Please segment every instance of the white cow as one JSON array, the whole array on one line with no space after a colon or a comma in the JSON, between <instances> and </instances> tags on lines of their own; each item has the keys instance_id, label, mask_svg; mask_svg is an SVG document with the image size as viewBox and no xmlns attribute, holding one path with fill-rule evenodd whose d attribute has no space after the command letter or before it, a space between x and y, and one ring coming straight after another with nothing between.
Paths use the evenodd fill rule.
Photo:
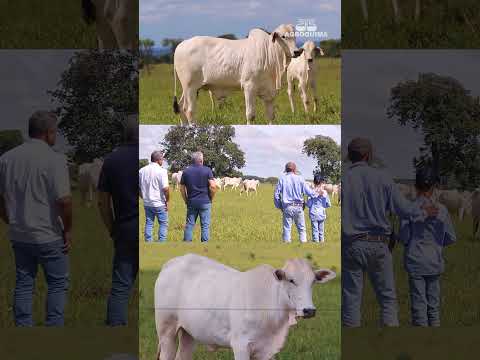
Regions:
<instances>
[{"instance_id":1,"label":"white cow","mask_svg":"<svg viewBox=\"0 0 480 360\"><path fill-rule=\"evenodd\" d=\"M400 21L401 15L400 8L398 4L398 0L391 0L394 13L395 20L397 23ZM360 0L361 2L363 16L365 21L368 21L369 16L368 11L367 0ZM415 20L418 20L420 16L420 11L421 5L420 0L415 0Z\"/></svg>"},{"instance_id":2,"label":"white cow","mask_svg":"<svg viewBox=\"0 0 480 360\"><path fill-rule=\"evenodd\" d=\"M468 204L470 200L469 199L468 192L464 194L455 189L453 190L442 190L438 191L438 201L444 205L445 205L449 212L458 216L459 220L463 220L464 215L467 210Z\"/></svg>"},{"instance_id":3,"label":"white cow","mask_svg":"<svg viewBox=\"0 0 480 360\"><path fill-rule=\"evenodd\" d=\"M332 184L324 184L322 188L328 193L332 200L337 196L338 196L338 192L339 190L338 185Z\"/></svg>"},{"instance_id":4,"label":"white cow","mask_svg":"<svg viewBox=\"0 0 480 360\"><path fill-rule=\"evenodd\" d=\"M244 91L245 99L247 125L255 118L255 107L256 95L264 99L266 116L271 124L274 118L274 98L281 87L281 78L291 58L299 56L303 50L299 50L296 45L293 25L281 25L270 34L260 29L252 29L246 39L233 40L204 36L197 36L184 41L177 46L174 55L174 113L180 113L183 122L188 121L189 125L195 121L195 106L199 89L210 90L216 96L224 97L226 92L237 89ZM177 75L182 87L182 96L178 102L176 96Z\"/></svg>"},{"instance_id":5,"label":"white cow","mask_svg":"<svg viewBox=\"0 0 480 360\"><path fill-rule=\"evenodd\" d=\"M480 241L480 189L476 189L472 194L471 200L472 206L471 205L472 210L471 215L472 213L473 225L473 234L475 239L479 239Z\"/></svg>"},{"instance_id":6,"label":"white cow","mask_svg":"<svg viewBox=\"0 0 480 360\"><path fill-rule=\"evenodd\" d=\"M231 190L235 190L238 189L238 188L242 182L242 178L239 177L235 178L225 177L221 180L223 181L224 190L226 190L227 186L231 186Z\"/></svg>"},{"instance_id":7,"label":"white cow","mask_svg":"<svg viewBox=\"0 0 480 360\"><path fill-rule=\"evenodd\" d=\"M84 19L88 24L96 22L97 34L97 40L99 49L123 49L134 50L138 49L138 1L126 0L82 0L82 4Z\"/></svg>"},{"instance_id":8,"label":"white cow","mask_svg":"<svg viewBox=\"0 0 480 360\"><path fill-rule=\"evenodd\" d=\"M90 207L93 202L94 198L94 194L97 190L99 178L103 164L103 160L96 158L93 162L89 163L84 163L78 166L78 182L80 194L81 194L82 204L88 207Z\"/></svg>"},{"instance_id":9,"label":"white cow","mask_svg":"<svg viewBox=\"0 0 480 360\"><path fill-rule=\"evenodd\" d=\"M223 190L223 182L222 178L215 178L214 180L217 188L221 190Z\"/></svg>"},{"instance_id":10,"label":"white cow","mask_svg":"<svg viewBox=\"0 0 480 360\"><path fill-rule=\"evenodd\" d=\"M240 190L240 194L241 196L243 192L246 192L247 197L250 191L255 192L256 195L257 193L257 189L259 185L259 180L249 179L247 179L242 182Z\"/></svg>"},{"instance_id":11,"label":"white cow","mask_svg":"<svg viewBox=\"0 0 480 360\"><path fill-rule=\"evenodd\" d=\"M313 41L306 41L302 47L304 51L300 56L292 59L287 69L287 81L288 87L287 91L289 98L292 113L295 113L293 98L294 80L298 81L305 112L308 112L308 98L307 91L308 87L311 87L313 103L313 111L316 112L318 103L316 85L316 70L314 62L314 58L317 53L323 56L324 54L323 50L319 47L317 47Z\"/></svg>"},{"instance_id":12,"label":"white cow","mask_svg":"<svg viewBox=\"0 0 480 360\"><path fill-rule=\"evenodd\" d=\"M183 172L184 171L179 171L177 172L172 174L172 182L174 186L174 190L177 191L179 190L179 187L180 185Z\"/></svg>"},{"instance_id":13,"label":"white cow","mask_svg":"<svg viewBox=\"0 0 480 360\"><path fill-rule=\"evenodd\" d=\"M213 351L223 347L232 348L235 360L248 360L253 359L266 360L271 359L282 349L290 327L297 323L296 318L310 318L315 316L316 310L312 300L312 283L324 283L333 279L336 275L333 271L326 269L314 271L306 260L302 259L287 260L282 270L266 265L261 265L247 271L242 272L202 256L190 254L169 260L163 267L156 281L154 293L156 327L158 338L158 346L157 359L164 360L182 359L191 360L195 343L203 344ZM177 336L179 343L177 351Z\"/></svg>"}]
</instances>

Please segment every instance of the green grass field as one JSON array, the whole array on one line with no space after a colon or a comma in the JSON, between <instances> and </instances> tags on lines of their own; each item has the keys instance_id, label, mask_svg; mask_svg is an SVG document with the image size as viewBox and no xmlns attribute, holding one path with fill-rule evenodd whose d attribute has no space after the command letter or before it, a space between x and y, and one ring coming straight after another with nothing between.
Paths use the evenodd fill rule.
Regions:
<instances>
[{"instance_id":1,"label":"green grass field","mask_svg":"<svg viewBox=\"0 0 480 360\"><path fill-rule=\"evenodd\" d=\"M73 245L70 255L70 288L66 310L65 321L67 327L86 327L103 326L105 320L107 299L111 285L111 280L113 245L101 221L96 207L88 208L81 206L79 197L74 196L74 224ZM15 269L12 249L6 234L6 227L3 223L0 227L0 251L2 258L0 265L0 328L14 326L12 306L15 280ZM39 269L34 300L34 320L39 326L44 323L45 314L46 284L44 280L43 272ZM130 303L129 320L131 328L137 329L138 321L138 297L133 297Z\"/></svg>"},{"instance_id":2,"label":"green grass field","mask_svg":"<svg viewBox=\"0 0 480 360\"><path fill-rule=\"evenodd\" d=\"M284 84L279 94L275 99L276 118L273 124L340 124L340 101L341 85L340 76L341 60L336 58L322 58L317 60L317 93L319 101L317 112L313 113L313 104L310 104L310 114L305 114L297 83L294 99L296 113L292 115L287 93L285 75L283 79ZM142 70L140 80L140 122L144 124L180 124L180 117L173 112L173 94L174 90L173 75L173 64L159 64L153 66L150 74ZM244 94L240 91L235 91L228 96L225 103L220 109L218 105L212 113L210 98L207 91L200 91L197 103L197 121L201 124L246 124ZM257 99L255 124L268 124L264 112L264 106L261 100ZM177 81L177 98L181 97L181 85Z\"/></svg>"},{"instance_id":3,"label":"green grass field","mask_svg":"<svg viewBox=\"0 0 480 360\"><path fill-rule=\"evenodd\" d=\"M96 34L95 25L87 26L82 17L81 0L53 0L45 1L18 0L16 1L2 1L0 16L0 48L10 49L14 48L21 49L87 49L96 47Z\"/></svg>"},{"instance_id":4,"label":"green grass field","mask_svg":"<svg viewBox=\"0 0 480 360\"><path fill-rule=\"evenodd\" d=\"M480 15L478 7L474 10L470 4L470 24L466 23L461 19L457 19L453 12L443 15L442 0L437 3L431 2L419 21L414 21L415 0L405 0L399 1L402 17L401 23L397 24L394 20L393 10L391 0L376 1L368 0L369 16L369 21L365 22L361 9L360 0L342 0L342 48L347 49L381 48L385 49L400 48L480 48Z\"/></svg>"},{"instance_id":5,"label":"green grass field","mask_svg":"<svg viewBox=\"0 0 480 360\"><path fill-rule=\"evenodd\" d=\"M185 244L182 241L185 212L185 207L177 191L173 195L169 217L169 235L167 243L140 244L140 359L154 359L157 345L153 307L153 286L162 265L169 259L188 253L197 253L242 270L249 269L259 264L269 264L280 268L286 259L300 257L310 259L314 266L333 268L340 274L340 207L336 205L329 209L326 225L326 243L321 245L312 243L300 244L296 232L292 244L281 244L281 213L273 207L273 185L261 185L258 196L240 197L238 192L227 191L218 193L214 201L212 213L211 238L209 244L200 244L198 225L196 229L193 243ZM291 329L285 346L276 359L283 360L300 358L311 360L340 358L340 277L324 285L314 285L314 302L317 307L317 315L314 319L302 320ZM231 350L224 350L214 353L207 352L203 346L198 346L193 359L234 359ZM143 239L144 211L140 208L140 238Z\"/></svg>"}]
</instances>

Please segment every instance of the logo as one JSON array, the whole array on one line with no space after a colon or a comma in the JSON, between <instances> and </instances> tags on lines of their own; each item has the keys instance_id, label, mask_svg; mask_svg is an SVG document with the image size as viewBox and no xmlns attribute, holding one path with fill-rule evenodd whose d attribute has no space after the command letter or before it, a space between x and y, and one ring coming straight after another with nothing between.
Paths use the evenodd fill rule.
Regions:
<instances>
[{"instance_id":1,"label":"logo","mask_svg":"<svg viewBox=\"0 0 480 360\"><path fill-rule=\"evenodd\" d=\"M295 31L289 35L299 37L325 38L329 38L327 32L316 31L318 30L315 19L309 18L304 19L298 19L295 27Z\"/></svg>"}]
</instances>

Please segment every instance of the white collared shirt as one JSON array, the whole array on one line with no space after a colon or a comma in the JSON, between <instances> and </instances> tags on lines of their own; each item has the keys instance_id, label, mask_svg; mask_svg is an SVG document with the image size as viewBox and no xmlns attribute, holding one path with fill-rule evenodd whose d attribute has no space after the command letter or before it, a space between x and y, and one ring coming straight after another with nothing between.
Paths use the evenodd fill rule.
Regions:
<instances>
[{"instance_id":1,"label":"white collared shirt","mask_svg":"<svg viewBox=\"0 0 480 360\"><path fill-rule=\"evenodd\" d=\"M39 244L63 240L62 230L57 200L71 195L69 173L65 156L54 151L48 144L41 140L32 139L0 156L0 193L5 200L9 223L9 236L12 242L19 242Z\"/></svg>"},{"instance_id":2,"label":"white collared shirt","mask_svg":"<svg viewBox=\"0 0 480 360\"><path fill-rule=\"evenodd\" d=\"M151 207L164 207L166 202L165 193L165 189L169 187L168 178L168 174L167 170L161 167L158 163L153 162L139 170L139 183L140 189L144 203L144 206Z\"/></svg>"}]
</instances>

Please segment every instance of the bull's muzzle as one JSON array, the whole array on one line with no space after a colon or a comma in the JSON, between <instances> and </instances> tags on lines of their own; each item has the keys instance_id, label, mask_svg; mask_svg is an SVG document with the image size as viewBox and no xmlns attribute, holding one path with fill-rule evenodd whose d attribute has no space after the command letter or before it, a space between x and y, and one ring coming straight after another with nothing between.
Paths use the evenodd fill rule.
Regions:
<instances>
[{"instance_id":1,"label":"bull's muzzle","mask_svg":"<svg viewBox=\"0 0 480 360\"><path fill-rule=\"evenodd\" d=\"M303 53L303 49L302 48L294 51L294 56L293 56L294 58L299 56Z\"/></svg>"},{"instance_id":2,"label":"bull's muzzle","mask_svg":"<svg viewBox=\"0 0 480 360\"><path fill-rule=\"evenodd\" d=\"M312 308L306 308L304 309L303 310L303 317L306 318L311 318L315 316L316 314L316 309Z\"/></svg>"},{"instance_id":3,"label":"bull's muzzle","mask_svg":"<svg viewBox=\"0 0 480 360\"><path fill-rule=\"evenodd\" d=\"M313 63L313 59L311 58L309 59L308 60L309 63Z\"/></svg>"}]
</instances>

